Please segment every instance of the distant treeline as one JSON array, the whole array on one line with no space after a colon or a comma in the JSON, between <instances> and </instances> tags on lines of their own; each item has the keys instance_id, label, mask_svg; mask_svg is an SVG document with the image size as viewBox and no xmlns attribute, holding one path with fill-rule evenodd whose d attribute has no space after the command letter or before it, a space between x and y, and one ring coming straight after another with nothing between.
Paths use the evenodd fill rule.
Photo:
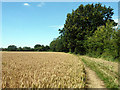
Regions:
<instances>
[{"instance_id":1,"label":"distant treeline","mask_svg":"<svg viewBox=\"0 0 120 90\"><path fill-rule=\"evenodd\" d=\"M112 8L110 7L103 6L103 5L99 3L97 4L89 4L85 5L85 6L81 4L76 10L72 10L72 13L68 13L67 16L67 18L65 22L64 27L63 29L59 29L60 36L54 40L50 43L50 48L52 51L63 52L71 52L76 54L87 55L94 57L102 57L111 60L120 60L120 29L114 27L118 25L116 24L112 18L112 17L114 13Z\"/></svg>"},{"instance_id":2,"label":"distant treeline","mask_svg":"<svg viewBox=\"0 0 120 90\"><path fill-rule=\"evenodd\" d=\"M14 45L10 45L6 48L1 48L2 51L49 51L50 50L49 46L46 45L46 46L38 44L37 44L33 47L35 48L27 47L28 46L21 48L23 47L21 47L16 48L18 47Z\"/></svg>"}]
</instances>

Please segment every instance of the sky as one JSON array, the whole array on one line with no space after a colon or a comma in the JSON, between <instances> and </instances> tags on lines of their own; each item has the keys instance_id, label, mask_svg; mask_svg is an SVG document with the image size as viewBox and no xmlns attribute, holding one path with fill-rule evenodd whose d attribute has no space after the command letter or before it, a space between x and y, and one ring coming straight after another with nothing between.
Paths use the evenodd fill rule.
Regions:
<instances>
[{"instance_id":1,"label":"sky","mask_svg":"<svg viewBox=\"0 0 120 90\"><path fill-rule=\"evenodd\" d=\"M87 4L96 3L94 2L55 2L3 2L2 5L2 47L6 48L7 47L10 45L15 45L18 47L22 47L26 46L30 47L34 47L34 45L38 44L45 45L49 45L51 41L59 36L59 32L58 29L62 29L65 23L66 18L67 14L72 12L72 8L73 10L77 9L80 4L86 5ZM113 8L114 9L114 13L113 18L117 23L118 21L118 2L101 2L103 6L104 5L109 6Z\"/></svg>"}]
</instances>

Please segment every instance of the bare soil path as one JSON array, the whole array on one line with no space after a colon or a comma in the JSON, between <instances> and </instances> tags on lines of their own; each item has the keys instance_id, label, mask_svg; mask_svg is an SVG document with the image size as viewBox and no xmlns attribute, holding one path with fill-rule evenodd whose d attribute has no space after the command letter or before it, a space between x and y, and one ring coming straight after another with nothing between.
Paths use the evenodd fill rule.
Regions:
<instances>
[{"instance_id":1,"label":"bare soil path","mask_svg":"<svg viewBox=\"0 0 120 90\"><path fill-rule=\"evenodd\" d=\"M116 62L106 61L102 59L98 58L93 58L86 56L80 56L80 59L84 62L87 67L86 68L86 72L88 79L87 81L88 85L87 87L90 88L106 88L104 87L111 88L118 88L119 83L118 82L119 77L118 68L118 63ZM99 79L98 77L99 75ZM90 68L87 68L88 67ZM102 80L104 81L101 81Z\"/></svg>"},{"instance_id":2,"label":"bare soil path","mask_svg":"<svg viewBox=\"0 0 120 90\"><path fill-rule=\"evenodd\" d=\"M87 81L86 86L88 88L105 88L104 82L100 79L99 78L94 71L93 72L90 68L86 67L85 68L87 77Z\"/></svg>"}]
</instances>

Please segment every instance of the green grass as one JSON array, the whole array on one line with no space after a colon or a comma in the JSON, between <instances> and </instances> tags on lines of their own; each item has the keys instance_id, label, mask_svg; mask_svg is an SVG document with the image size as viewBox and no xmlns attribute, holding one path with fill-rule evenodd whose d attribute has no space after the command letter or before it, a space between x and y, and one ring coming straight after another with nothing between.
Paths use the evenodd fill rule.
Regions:
<instances>
[{"instance_id":1,"label":"green grass","mask_svg":"<svg viewBox=\"0 0 120 90\"><path fill-rule=\"evenodd\" d=\"M97 58L101 58L107 61L116 62L120 62L120 59L116 58L118 59L114 59L114 57L113 56L105 55L107 56L100 55L88 54L85 55L90 57Z\"/></svg>"},{"instance_id":2,"label":"green grass","mask_svg":"<svg viewBox=\"0 0 120 90\"><path fill-rule=\"evenodd\" d=\"M82 61L89 67L94 71L95 71L99 78L104 81L105 86L108 88L118 88L118 86L114 81L115 78L112 77L103 72L100 68L100 64L98 64L93 61L87 60L83 58L82 57ZM108 68L105 66L103 67L102 65L103 68ZM109 71L109 70L108 69L108 71Z\"/></svg>"}]
</instances>

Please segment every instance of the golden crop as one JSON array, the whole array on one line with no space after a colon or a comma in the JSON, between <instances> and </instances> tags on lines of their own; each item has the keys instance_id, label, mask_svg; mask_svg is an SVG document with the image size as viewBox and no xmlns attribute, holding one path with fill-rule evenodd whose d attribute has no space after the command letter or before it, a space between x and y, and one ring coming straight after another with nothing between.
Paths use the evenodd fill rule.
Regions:
<instances>
[{"instance_id":1,"label":"golden crop","mask_svg":"<svg viewBox=\"0 0 120 90\"><path fill-rule=\"evenodd\" d=\"M80 61L78 57L70 54L57 52L58 53L52 52L2 52L2 88L84 88L85 84L85 77L84 66L82 62Z\"/></svg>"}]
</instances>

